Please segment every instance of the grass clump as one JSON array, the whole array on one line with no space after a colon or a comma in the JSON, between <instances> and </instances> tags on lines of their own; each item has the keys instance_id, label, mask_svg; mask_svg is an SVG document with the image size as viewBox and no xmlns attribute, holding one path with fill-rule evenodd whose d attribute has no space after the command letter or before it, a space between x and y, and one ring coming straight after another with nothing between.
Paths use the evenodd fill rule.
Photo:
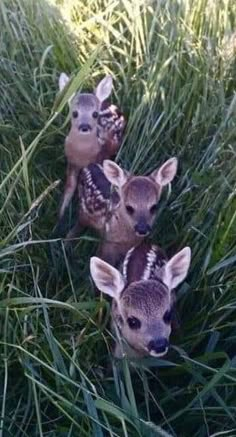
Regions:
<instances>
[{"instance_id":1,"label":"grass clump","mask_svg":"<svg viewBox=\"0 0 236 437\"><path fill-rule=\"evenodd\" d=\"M127 1L94 0L90 1L2 0L0 7L1 46L0 67L0 147L1 159L0 182L0 243L1 335L0 342L1 408L0 431L3 436L109 436L236 436L235 393L236 376L235 367L236 324L235 320L236 206L236 100L235 41L236 5L233 0ZM68 259L62 241L53 239L53 230L57 214L65 168L63 144L68 127L66 96L56 99L58 75L62 70L75 75L69 94L77 87L92 87L103 73L112 73L115 80L115 100L124 108L128 121L124 142L118 159L125 168L147 174L167 158L174 155L179 158L180 168L171 192L165 194L152 239L171 252L188 244L192 247L193 257L189 278L178 290L178 308L181 325L179 332L172 336L172 349L164 360L149 359L131 364L125 360L120 363L113 363L110 356L109 309L106 301L94 297L88 275L88 258L95 250L96 242L89 231L80 238L72 261Z\"/></svg>"}]
</instances>

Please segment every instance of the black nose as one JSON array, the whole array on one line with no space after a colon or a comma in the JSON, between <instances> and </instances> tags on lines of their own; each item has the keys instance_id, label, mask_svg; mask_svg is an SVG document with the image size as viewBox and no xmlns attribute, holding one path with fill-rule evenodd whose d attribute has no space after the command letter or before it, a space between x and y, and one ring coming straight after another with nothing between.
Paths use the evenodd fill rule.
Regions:
<instances>
[{"instance_id":1,"label":"black nose","mask_svg":"<svg viewBox=\"0 0 236 437\"><path fill-rule=\"evenodd\" d=\"M146 235L150 233L151 229L150 225L149 225L145 222L140 222L135 225L135 232L140 235Z\"/></svg>"},{"instance_id":2,"label":"black nose","mask_svg":"<svg viewBox=\"0 0 236 437\"><path fill-rule=\"evenodd\" d=\"M78 128L80 130L78 131L85 132L91 131L91 126L88 124L80 124Z\"/></svg>"},{"instance_id":3,"label":"black nose","mask_svg":"<svg viewBox=\"0 0 236 437\"><path fill-rule=\"evenodd\" d=\"M165 338L158 338L160 339L155 339L150 341L148 345L148 348L150 352L153 351L157 353L161 353L166 351L165 350L169 347L169 343L167 339Z\"/></svg>"}]
</instances>

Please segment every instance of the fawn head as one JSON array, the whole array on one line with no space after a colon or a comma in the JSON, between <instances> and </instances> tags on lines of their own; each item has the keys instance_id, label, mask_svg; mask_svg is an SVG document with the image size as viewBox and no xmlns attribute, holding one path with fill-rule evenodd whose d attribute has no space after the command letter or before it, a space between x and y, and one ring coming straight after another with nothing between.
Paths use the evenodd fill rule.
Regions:
<instances>
[{"instance_id":1,"label":"fawn head","mask_svg":"<svg viewBox=\"0 0 236 437\"><path fill-rule=\"evenodd\" d=\"M155 219L159 201L163 187L172 181L177 171L177 158L171 158L163 164L160 168L155 170L148 176L131 176L114 162L106 159L103 163L103 167L104 173L107 178L113 185L117 187L120 195L122 212L126 219L126 221L139 237L143 237L149 234Z\"/></svg>"},{"instance_id":2,"label":"fawn head","mask_svg":"<svg viewBox=\"0 0 236 437\"><path fill-rule=\"evenodd\" d=\"M90 261L90 269L91 275L98 289L104 293L112 297L112 318L119 330L122 337L130 347L141 355L162 356L167 353L169 346L169 339L171 331L171 314L173 302L172 290L180 284L185 278L189 268L191 256L191 251L189 247L186 247L168 261L164 263L163 267L158 269L156 275L152 276L148 279L141 278L131 283L127 282L127 277L109 264L96 257L92 257ZM152 248L147 254L146 263L143 267L144 271L150 261Z\"/></svg>"},{"instance_id":3,"label":"fawn head","mask_svg":"<svg viewBox=\"0 0 236 437\"><path fill-rule=\"evenodd\" d=\"M99 83L97 87L93 93L77 93L72 99L70 103L71 117L71 129L78 133L79 135L83 136L90 135L96 132L98 122L99 112L101 108L103 102L108 98L111 93L112 89L112 76L105 76ZM59 90L61 91L66 85L70 79L65 73L61 73L59 80Z\"/></svg>"}]
</instances>

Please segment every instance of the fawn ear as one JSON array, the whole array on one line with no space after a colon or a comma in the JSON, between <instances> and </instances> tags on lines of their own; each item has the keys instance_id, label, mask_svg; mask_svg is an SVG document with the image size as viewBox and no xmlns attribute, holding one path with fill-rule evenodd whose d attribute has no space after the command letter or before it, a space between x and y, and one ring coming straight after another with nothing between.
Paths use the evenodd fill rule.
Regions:
<instances>
[{"instance_id":1,"label":"fawn ear","mask_svg":"<svg viewBox=\"0 0 236 437\"><path fill-rule=\"evenodd\" d=\"M111 93L112 89L112 83L113 85L112 77L108 75L109 76L105 76L99 83L95 91L95 94L99 101L102 102L108 98Z\"/></svg>"},{"instance_id":2,"label":"fawn ear","mask_svg":"<svg viewBox=\"0 0 236 437\"><path fill-rule=\"evenodd\" d=\"M117 164L114 162L110 160L104 160L103 165L103 170L106 177L111 183L111 184L116 186L120 188L126 183L128 176L126 172Z\"/></svg>"},{"instance_id":3,"label":"fawn ear","mask_svg":"<svg viewBox=\"0 0 236 437\"><path fill-rule=\"evenodd\" d=\"M163 281L168 287L170 290L175 288L176 287L184 280L187 275L190 266L191 256L191 251L190 247L186 247L183 249L170 259L166 264L164 268Z\"/></svg>"},{"instance_id":4,"label":"fawn ear","mask_svg":"<svg viewBox=\"0 0 236 437\"><path fill-rule=\"evenodd\" d=\"M69 81L70 80L69 76L67 76L63 71L60 75L59 80L59 89L61 92Z\"/></svg>"},{"instance_id":5,"label":"fawn ear","mask_svg":"<svg viewBox=\"0 0 236 437\"><path fill-rule=\"evenodd\" d=\"M168 160L158 169L153 171L150 176L155 179L156 183L157 183L161 186L165 186L166 185L172 181L176 174L177 170L178 161L176 157L173 157Z\"/></svg>"},{"instance_id":6,"label":"fawn ear","mask_svg":"<svg viewBox=\"0 0 236 437\"><path fill-rule=\"evenodd\" d=\"M119 271L107 263L103 261L97 257L92 257L90 260L90 272L95 284L99 290L117 300L118 300L121 293L125 285L124 279Z\"/></svg>"}]
</instances>

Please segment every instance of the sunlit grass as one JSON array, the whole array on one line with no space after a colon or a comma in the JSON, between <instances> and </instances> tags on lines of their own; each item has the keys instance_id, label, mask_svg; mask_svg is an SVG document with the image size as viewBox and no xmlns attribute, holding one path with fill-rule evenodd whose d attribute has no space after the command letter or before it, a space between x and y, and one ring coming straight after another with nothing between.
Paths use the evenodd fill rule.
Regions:
<instances>
[{"instance_id":1,"label":"sunlit grass","mask_svg":"<svg viewBox=\"0 0 236 437\"><path fill-rule=\"evenodd\" d=\"M233 0L110 1L106 0L64 1L3 0L0 4L0 136L0 218L1 364L0 431L3 436L161 436L236 436L235 354L236 340L236 281L235 276L236 254L236 77L235 44L236 4ZM124 109L128 122L124 141L118 160L126 169L147 174L171 155L179 158L179 170L171 191L165 190L152 238L171 254L186 244L191 246L193 254L190 273L187 280L178 291L179 330L173 334L171 352L161 360L152 358L130 363L126 360L117 363L112 360L108 302L95 296L89 279L88 260L97 248L96 238L89 230L80 239L72 256L66 252L62 240L53 238L65 169L63 145L68 128L67 98L79 87L91 88L105 72L114 76L114 100ZM58 78L61 70L74 75L70 86L62 96L58 96Z\"/></svg>"}]
</instances>

